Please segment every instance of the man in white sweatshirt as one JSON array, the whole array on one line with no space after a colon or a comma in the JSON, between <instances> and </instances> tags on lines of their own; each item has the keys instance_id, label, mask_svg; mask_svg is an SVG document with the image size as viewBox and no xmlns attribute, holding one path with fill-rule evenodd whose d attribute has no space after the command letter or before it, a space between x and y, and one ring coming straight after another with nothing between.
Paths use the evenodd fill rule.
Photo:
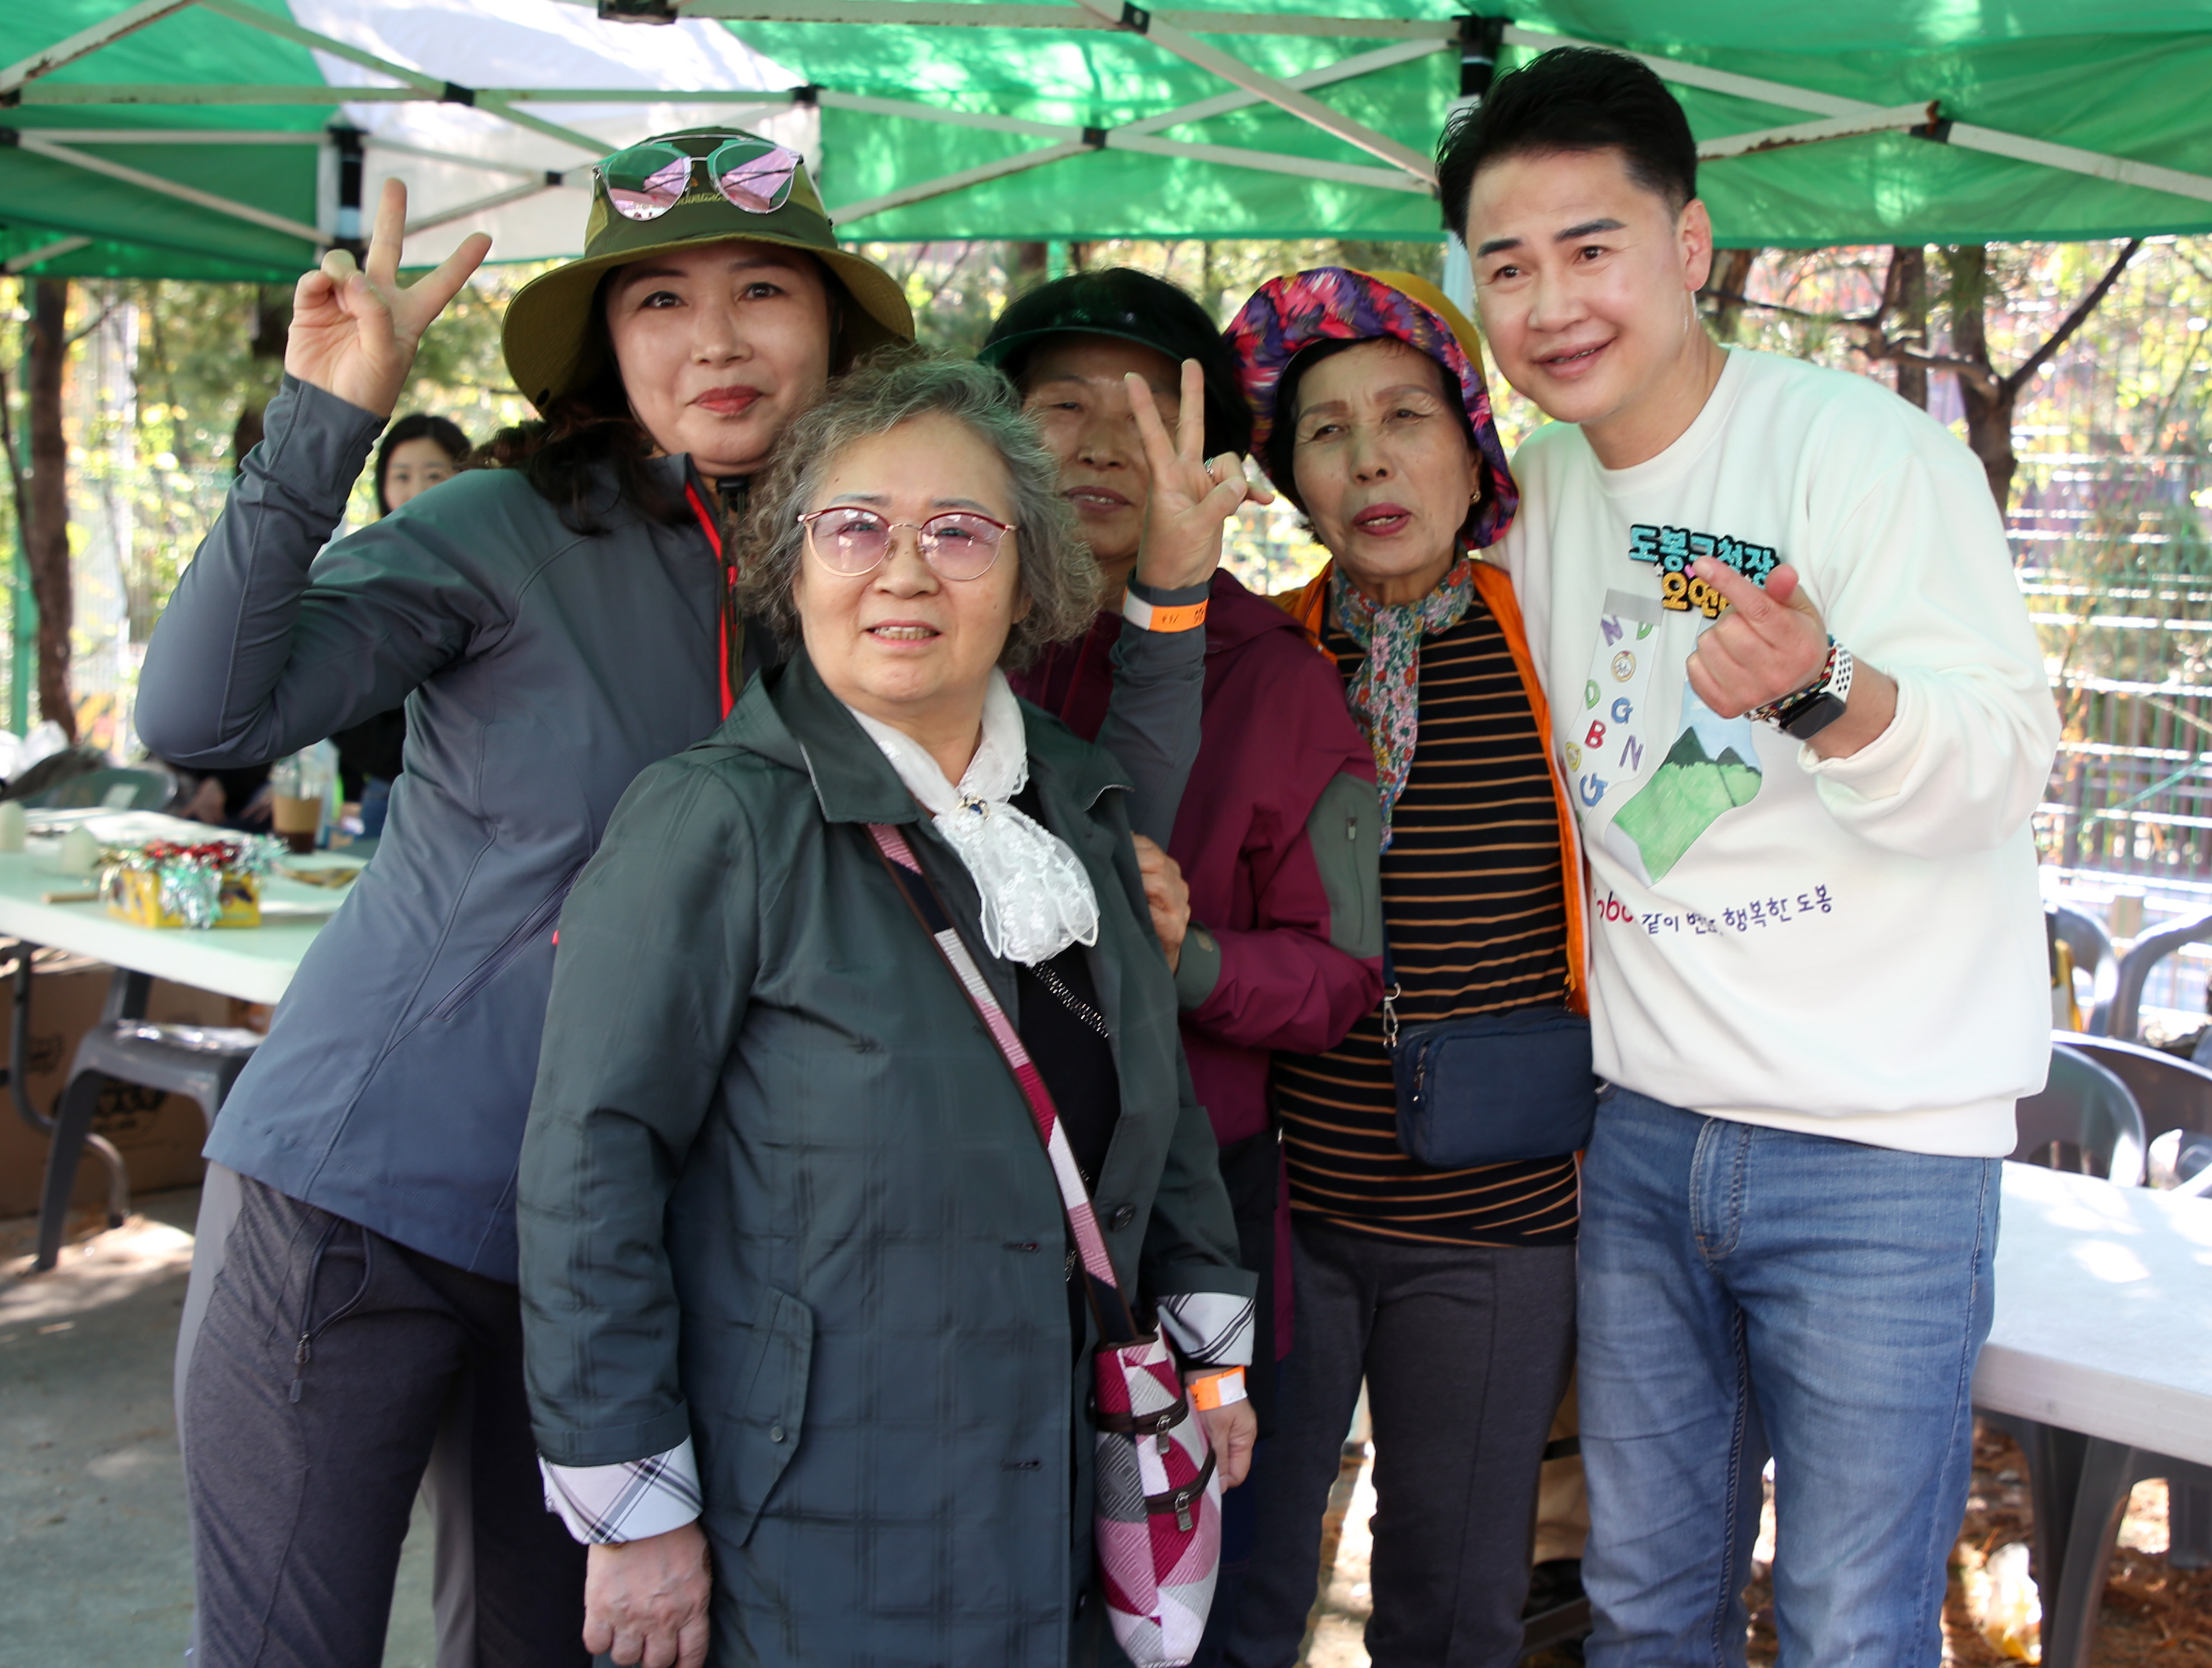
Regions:
<instances>
[{"instance_id":1,"label":"man in white sweatshirt","mask_svg":"<svg viewBox=\"0 0 2212 1668\"><path fill-rule=\"evenodd\" d=\"M1561 48L1507 76L1447 131L1438 150L1447 216L1470 248L1485 337L1502 374L1553 418L1516 456L1523 504L1504 548L1552 709L1551 749L1578 807L1589 878L1593 1044L1605 1092L1583 1171L1578 1297L1582 1442L1594 1523L1583 1573L1595 1613L1592 1665L1742 1664L1746 1581L1766 1456L1777 1462L1777 1622L1784 1660L1820 1665L1936 1663L1948 1551L1960 1524L1971 1462L1970 1379L1990 1322L2001 1158L2013 1148L2014 1100L2041 1087L2050 1047L2046 965L2029 819L2052 763L2058 726L1983 469L1948 430L1869 379L1713 343L1693 305L1711 265L1712 226L1695 192L1695 144L1680 108L1648 68L1620 54Z\"/></svg>"}]
</instances>

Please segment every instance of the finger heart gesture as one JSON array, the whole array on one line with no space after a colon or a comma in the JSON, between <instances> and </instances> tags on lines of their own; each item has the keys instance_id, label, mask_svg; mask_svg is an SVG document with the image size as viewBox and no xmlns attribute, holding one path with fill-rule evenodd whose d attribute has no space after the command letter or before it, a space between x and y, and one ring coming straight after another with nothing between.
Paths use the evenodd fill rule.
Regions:
<instances>
[{"instance_id":1,"label":"finger heart gesture","mask_svg":"<svg viewBox=\"0 0 2212 1668\"><path fill-rule=\"evenodd\" d=\"M1160 589L1178 589L1207 582L1218 563L1224 523L1243 502L1273 502L1273 493L1246 481L1241 457L1231 452L1208 460L1203 456L1205 394L1202 370L1195 360L1183 360L1181 368L1180 407L1171 442L1145 379L1133 374L1125 380L1151 478L1135 576Z\"/></svg>"},{"instance_id":2,"label":"finger heart gesture","mask_svg":"<svg viewBox=\"0 0 2212 1668\"><path fill-rule=\"evenodd\" d=\"M388 417L398 401L423 334L488 253L491 240L482 233L470 234L439 266L410 286L401 286L398 273L406 218L406 187L395 179L384 183L364 269L345 251L334 249L298 282L284 358L287 374L380 417Z\"/></svg>"},{"instance_id":3,"label":"finger heart gesture","mask_svg":"<svg viewBox=\"0 0 2212 1668\"><path fill-rule=\"evenodd\" d=\"M1722 717L1733 717L1809 686L1820 675L1828 651L1828 635L1820 614L1801 588L1796 569L1784 563L1770 572L1765 588L1716 559L1703 557L1692 564L1691 572L1724 600L1727 609L1699 637L1685 668L1692 688L1708 708Z\"/></svg>"}]
</instances>

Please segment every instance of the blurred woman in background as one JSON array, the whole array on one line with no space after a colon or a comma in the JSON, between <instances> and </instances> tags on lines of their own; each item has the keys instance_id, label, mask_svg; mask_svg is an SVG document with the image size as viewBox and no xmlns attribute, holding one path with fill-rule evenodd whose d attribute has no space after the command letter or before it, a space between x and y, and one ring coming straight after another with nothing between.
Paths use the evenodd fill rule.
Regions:
<instances>
[{"instance_id":1,"label":"blurred woman in background","mask_svg":"<svg viewBox=\"0 0 2212 1668\"><path fill-rule=\"evenodd\" d=\"M386 431L375 456L374 485L380 519L463 469L471 447L462 429L447 418L418 412L398 418ZM342 800L359 807L360 837L373 839L381 835L391 787L403 770L406 722L404 704L336 733L331 738L337 751Z\"/></svg>"}]
</instances>

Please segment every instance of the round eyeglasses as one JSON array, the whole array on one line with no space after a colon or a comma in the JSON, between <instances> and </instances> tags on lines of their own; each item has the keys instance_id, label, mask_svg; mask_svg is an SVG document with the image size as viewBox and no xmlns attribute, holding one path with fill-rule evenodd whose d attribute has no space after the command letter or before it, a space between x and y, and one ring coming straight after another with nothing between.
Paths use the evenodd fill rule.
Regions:
<instances>
[{"instance_id":1,"label":"round eyeglasses","mask_svg":"<svg viewBox=\"0 0 2212 1668\"><path fill-rule=\"evenodd\" d=\"M665 142L637 145L604 159L595 167L617 211L632 221L653 221L673 209L690 187L695 164L704 163L711 184L731 205L752 215L772 213L787 202L802 160L797 153L763 140L750 137L730 138L704 157L692 155Z\"/></svg>"},{"instance_id":2,"label":"round eyeglasses","mask_svg":"<svg viewBox=\"0 0 2212 1668\"><path fill-rule=\"evenodd\" d=\"M852 506L836 506L796 517L806 529L810 549L828 569L841 575L857 576L873 572L886 559L895 532L901 527L913 527L922 558L937 575L949 581L972 581L991 569L1010 527L981 513L959 511L940 513L918 523L894 522L875 511Z\"/></svg>"}]
</instances>

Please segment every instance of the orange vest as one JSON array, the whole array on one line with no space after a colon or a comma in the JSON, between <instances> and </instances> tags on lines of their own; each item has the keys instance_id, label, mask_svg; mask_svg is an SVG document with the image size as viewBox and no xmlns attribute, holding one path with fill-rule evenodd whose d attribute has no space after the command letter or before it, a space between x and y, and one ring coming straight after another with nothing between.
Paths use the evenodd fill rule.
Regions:
<instances>
[{"instance_id":1,"label":"orange vest","mask_svg":"<svg viewBox=\"0 0 2212 1668\"><path fill-rule=\"evenodd\" d=\"M1570 896L1566 914L1568 1003L1575 1011L1587 1013L1585 874L1577 825L1553 751L1548 703L1533 669L1526 630L1508 573L1480 558L1473 563L1475 588L1503 631L1522 681L1543 749L1553 790L1564 881ZM1273 599L1291 614L1310 641L1319 648L1328 584L1335 565L1332 560L1302 590Z\"/></svg>"}]
</instances>

